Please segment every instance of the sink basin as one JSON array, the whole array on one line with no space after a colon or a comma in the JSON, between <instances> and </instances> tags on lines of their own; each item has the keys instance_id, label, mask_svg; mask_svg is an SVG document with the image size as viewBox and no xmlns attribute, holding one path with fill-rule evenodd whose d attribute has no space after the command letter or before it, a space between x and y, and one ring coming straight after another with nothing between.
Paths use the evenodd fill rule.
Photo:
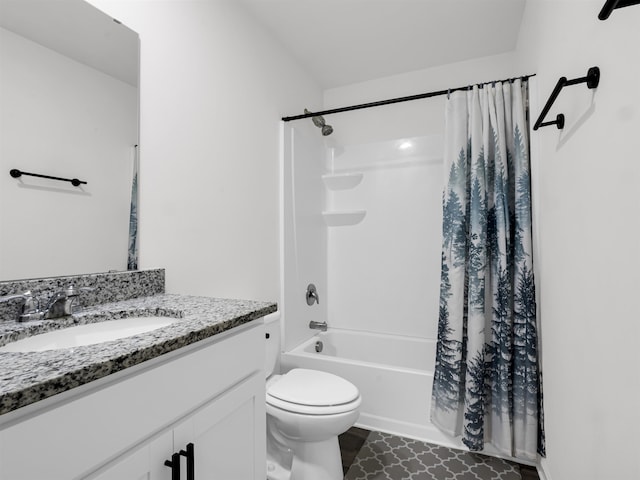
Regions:
<instances>
[{"instance_id":1,"label":"sink basin","mask_svg":"<svg viewBox=\"0 0 640 480\"><path fill-rule=\"evenodd\" d=\"M150 317L132 317L76 326L36 335L10 343L0 348L0 352L33 352L74 347L95 344L132 336L167 326L180 319L157 316Z\"/></svg>"}]
</instances>

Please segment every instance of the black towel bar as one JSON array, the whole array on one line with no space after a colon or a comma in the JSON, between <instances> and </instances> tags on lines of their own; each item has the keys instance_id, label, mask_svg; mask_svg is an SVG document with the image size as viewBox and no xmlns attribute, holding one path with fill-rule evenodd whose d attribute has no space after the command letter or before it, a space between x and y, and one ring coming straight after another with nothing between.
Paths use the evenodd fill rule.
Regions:
<instances>
[{"instance_id":1,"label":"black towel bar","mask_svg":"<svg viewBox=\"0 0 640 480\"><path fill-rule=\"evenodd\" d=\"M61 181L67 181L71 183L76 187L82 184L87 184L87 181L82 181L76 178L71 179L52 176L21 171L17 169L11 169L9 173L14 178L18 178L23 175L31 176Z\"/></svg>"},{"instance_id":2,"label":"black towel bar","mask_svg":"<svg viewBox=\"0 0 640 480\"><path fill-rule=\"evenodd\" d=\"M561 91L566 86L576 85L582 83L587 83L587 87L590 89L596 88L599 84L600 76L600 69L596 66L589 68L587 76L569 80L565 77L561 77L558 81L544 107L533 128L534 131L541 127L553 125L557 125L558 130L564 128L565 118L562 113L557 115L555 120L544 122L545 117Z\"/></svg>"},{"instance_id":3,"label":"black towel bar","mask_svg":"<svg viewBox=\"0 0 640 480\"><path fill-rule=\"evenodd\" d=\"M640 4L640 0L607 0L601 10L598 16L599 20L605 20L609 17L613 10L629 6Z\"/></svg>"}]
</instances>

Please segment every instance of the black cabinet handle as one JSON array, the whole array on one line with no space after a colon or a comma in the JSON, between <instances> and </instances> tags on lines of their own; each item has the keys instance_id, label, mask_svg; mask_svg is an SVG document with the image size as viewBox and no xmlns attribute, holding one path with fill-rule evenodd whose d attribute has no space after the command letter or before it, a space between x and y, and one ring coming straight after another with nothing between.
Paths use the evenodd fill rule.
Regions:
<instances>
[{"instance_id":1,"label":"black cabinet handle","mask_svg":"<svg viewBox=\"0 0 640 480\"><path fill-rule=\"evenodd\" d=\"M187 480L195 480L195 463L194 444L190 443L186 445L186 450L180 450L180 454L187 458Z\"/></svg>"},{"instance_id":2,"label":"black cabinet handle","mask_svg":"<svg viewBox=\"0 0 640 480\"><path fill-rule=\"evenodd\" d=\"M174 453L171 458L171 460L165 460L164 465L171 468L171 480L180 480L180 453Z\"/></svg>"}]
</instances>

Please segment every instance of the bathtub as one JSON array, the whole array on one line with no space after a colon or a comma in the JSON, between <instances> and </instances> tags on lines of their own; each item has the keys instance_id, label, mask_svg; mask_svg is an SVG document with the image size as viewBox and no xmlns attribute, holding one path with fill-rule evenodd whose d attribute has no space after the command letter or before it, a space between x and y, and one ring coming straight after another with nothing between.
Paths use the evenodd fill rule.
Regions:
<instances>
[{"instance_id":1,"label":"bathtub","mask_svg":"<svg viewBox=\"0 0 640 480\"><path fill-rule=\"evenodd\" d=\"M358 387L362 397L361 416L355 425L370 430L376 430L447 446L459 448L462 443L440 432L429 421L436 344L434 340L330 328L325 332L321 332L292 350L281 354L281 368L285 372L293 368L307 368L330 372L345 378ZM317 341L323 342L322 353L315 352Z\"/></svg>"}]
</instances>

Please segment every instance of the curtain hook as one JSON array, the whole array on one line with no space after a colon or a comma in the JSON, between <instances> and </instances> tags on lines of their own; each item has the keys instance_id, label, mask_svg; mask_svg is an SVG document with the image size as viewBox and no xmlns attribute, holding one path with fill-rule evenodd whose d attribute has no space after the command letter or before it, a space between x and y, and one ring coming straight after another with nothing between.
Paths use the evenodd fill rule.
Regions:
<instances>
[{"instance_id":1,"label":"curtain hook","mask_svg":"<svg viewBox=\"0 0 640 480\"><path fill-rule=\"evenodd\" d=\"M447 98L449 101L450 97L451 89L448 89L447 92Z\"/></svg>"}]
</instances>

